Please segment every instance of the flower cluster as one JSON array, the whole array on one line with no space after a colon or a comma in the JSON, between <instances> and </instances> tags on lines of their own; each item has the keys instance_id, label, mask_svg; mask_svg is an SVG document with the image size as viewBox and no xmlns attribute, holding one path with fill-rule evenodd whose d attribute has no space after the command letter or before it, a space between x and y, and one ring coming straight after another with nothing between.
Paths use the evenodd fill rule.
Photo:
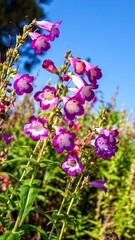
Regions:
<instances>
[{"instance_id":1,"label":"flower cluster","mask_svg":"<svg viewBox=\"0 0 135 240\"><path fill-rule=\"evenodd\" d=\"M34 49L36 54L40 54L42 51L46 51L50 48L50 44L49 41L54 41L54 40L57 36L58 38L60 33L58 28L57 28L61 23L61 21L57 21L56 23L52 23L44 20L42 21L36 21L36 26L37 26L49 32L49 34L40 34L36 32L30 32L29 35L30 36L32 40L30 46Z\"/></svg>"},{"instance_id":2,"label":"flower cluster","mask_svg":"<svg viewBox=\"0 0 135 240\"><path fill-rule=\"evenodd\" d=\"M115 155L115 151L116 153L118 150L117 144L118 142L115 138L119 133L117 129L110 130L103 128L100 128L96 129L99 134L100 135L97 135L95 139L91 140L91 143L96 149L97 156L100 158L101 157L106 160L107 159L108 159Z\"/></svg>"},{"instance_id":3,"label":"flower cluster","mask_svg":"<svg viewBox=\"0 0 135 240\"><path fill-rule=\"evenodd\" d=\"M77 173L82 171L83 166L78 157L79 152L81 148L79 140L75 139L76 135L76 119L84 114L85 110L84 106L87 101L91 103L96 99L94 90L98 88L97 82L102 76L101 69L85 60L75 57L68 53L65 63L59 68L57 68L52 60L45 59L42 64L43 68L51 73L58 75L59 80L62 87L56 87L48 85L44 86L42 90L37 91L34 95L34 100L39 102L41 110L47 110L54 106L53 111L57 110L58 106L62 123L63 119L67 125L65 128L59 124L51 123L51 128L47 129L50 123L44 118L40 118L35 116L31 116L28 121L23 127L23 132L37 142L41 138L46 138L51 134L52 144L58 153L65 151L68 152L64 162L62 162L61 167L70 175L74 175ZM37 54L39 54L43 51L47 51L50 47L50 42L60 35L58 27L61 23L61 21L57 21L56 23L52 23L42 20L44 21L36 21L36 25L47 32L40 34L37 32L30 32L29 35L32 40L30 46L34 49ZM92 141L88 136L87 142L89 142L96 148L97 156L107 159L112 157L118 149L116 145L117 143L115 138L118 134L118 130L109 130L102 128L96 130L99 134ZM25 93L31 93L33 89L31 84L35 78L26 74L14 74L14 88L17 94L21 95ZM71 80L74 85L72 88L68 87L68 81ZM66 128L72 128L72 132ZM45 127L46 122L47 126Z\"/></svg>"}]
</instances>

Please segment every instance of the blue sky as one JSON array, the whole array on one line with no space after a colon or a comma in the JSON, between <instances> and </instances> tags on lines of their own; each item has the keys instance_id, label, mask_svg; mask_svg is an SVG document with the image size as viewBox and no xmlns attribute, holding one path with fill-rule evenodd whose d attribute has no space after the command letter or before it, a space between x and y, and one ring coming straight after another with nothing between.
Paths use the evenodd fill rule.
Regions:
<instances>
[{"instance_id":1,"label":"blue sky","mask_svg":"<svg viewBox=\"0 0 135 240\"><path fill-rule=\"evenodd\" d=\"M60 27L60 37L51 44L51 48L47 53L43 59L52 59L58 68L63 62L64 57L63 57L66 50L71 50L74 56L78 56L83 59L90 57L93 64L98 66L102 69L103 77L98 81L99 85L99 90L103 91L105 102L110 101L117 87L119 87L119 93L117 97L117 105L116 107L119 111L124 105L128 112L132 112L135 117L135 38L135 0L53 0L45 9L47 15L47 19L54 23L58 20L62 20L62 23ZM49 77L53 79L53 75L46 72L42 67L38 66L36 70L40 71L36 82L38 90L45 85Z\"/></svg>"}]
</instances>

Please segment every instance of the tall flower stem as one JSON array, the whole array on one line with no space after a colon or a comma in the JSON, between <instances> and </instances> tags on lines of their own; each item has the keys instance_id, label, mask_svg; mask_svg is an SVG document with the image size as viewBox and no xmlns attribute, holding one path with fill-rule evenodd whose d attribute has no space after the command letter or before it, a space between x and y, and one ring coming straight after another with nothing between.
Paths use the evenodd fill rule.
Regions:
<instances>
[{"instance_id":1,"label":"tall flower stem","mask_svg":"<svg viewBox=\"0 0 135 240\"><path fill-rule=\"evenodd\" d=\"M19 228L17 227L20 227L20 222L22 213L20 211L17 218L13 229L12 232L17 232L15 231ZM45 139L40 152L39 152L37 160L37 164L38 162L39 164L44 151L44 149L47 143L47 140ZM34 171L31 177L31 179L29 183L29 187L31 188L35 178L38 170L39 168L39 166L35 166L35 167Z\"/></svg>"},{"instance_id":2,"label":"tall flower stem","mask_svg":"<svg viewBox=\"0 0 135 240\"><path fill-rule=\"evenodd\" d=\"M65 194L61 203L59 210L57 214L57 216L59 216L63 208L65 202L68 196L68 194L74 179L72 178L70 178L68 183L67 184L65 192ZM55 226L56 222L57 224L57 219L56 219L53 224L51 231L49 235L48 240L52 240L51 239Z\"/></svg>"},{"instance_id":3,"label":"tall flower stem","mask_svg":"<svg viewBox=\"0 0 135 240\"><path fill-rule=\"evenodd\" d=\"M80 184L83 178L83 173L80 177L78 182L75 188L73 195L74 195L78 192ZM64 221L62 226L60 234L58 240L61 240L66 226L66 221ZM73 197L72 196L71 201L69 205L66 214L67 212L67 216L69 214L73 204L75 197Z\"/></svg>"}]
</instances>

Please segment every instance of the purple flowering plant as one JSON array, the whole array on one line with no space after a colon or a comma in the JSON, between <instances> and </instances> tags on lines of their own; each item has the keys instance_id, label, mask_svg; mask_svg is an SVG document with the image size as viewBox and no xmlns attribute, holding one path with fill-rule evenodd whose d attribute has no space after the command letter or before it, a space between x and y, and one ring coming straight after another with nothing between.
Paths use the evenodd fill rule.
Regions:
<instances>
[{"instance_id":1,"label":"purple flowering plant","mask_svg":"<svg viewBox=\"0 0 135 240\"><path fill-rule=\"evenodd\" d=\"M46 83L43 88L33 93L35 77L25 73L20 75L19 70L14 68L14 64L20 56L18 50L25 42L28 37L31 38L30 46L37 55L44 51L48 51L53 41L60 36L60 32L59 28L62 22L60 21L53 23L44 20L42 21L33 20L29 25L25 26L23 34L21 38L17 38L16 47L12 51L13 55L9 49L7 55L12 63L12 72L2 72L2 80L0 102L0 118L0 141L3 142L0 157L1 163L5 167L15 161L22 161L26 163L25 167L20 165L20 170L16 165L15 179L9 186L8 198L2 206L1 220L3 227L3 236L12 240L15 236L17 240L27 232L25 227L30 216L32 210L46 216L50 205L48 201L45 209L36 208L36 204L40 198L43 199L48 194L49 188L55 190L55 182L54 186L49 187L48 183L53 175L53 171L57 164L58 172L63 180L65 188L64 190L56 189L56 192L61 193L61 202L59 201L59 209L53 214L49 212L50 226L47 220L47 230L43 228L42 224L37 229L31 226L32 230L37 230L44 239L52 239L55 235L59 240L64 238L65 231L68 226L67 220L63 216L69 217L78 195L86 188L91 189L91 187L98 188L107 192L107 188L105 185L108 180L108 176L103 175L101 180L96 178L95 167L98 159L107 160L115 156L118 149L118 136L119 132L116 128L108 129L104 119L106 112L96 121L90 126L88 119L86 124L83 123L87 117L88 110L93 103L96 96L96 91L99 87L102 75L101 69L85 60L73 56L70 51L66 51L64 58L64 64L60 67L56 67L54 61L45 58L42 64L44 71L48 71L58 78L56 85ZM17 116L16 107L17 107L16 96L25 95L18 111L20 118L21 130L18 134L18 122L14 123L14 130L10 135L7 131L10 125L10 117L9 112L14 107L14 112L13 117ZM8 213L12 216L12 212L11 205L13 200L14 202L16 213L13 221L9 229L10 222L6 223L5 219ZM45 31L42 35L33 30L33 26L41 28ZM18 151L13 154L17 156L16 160L12 159L12 148L18 146ZM25 148L21 143L21 138L25 138ZM33 108L30 104L30 97L34 103ZM90 179L94 173L95 181ZM10 140L13 144L10 151ZM39 102L38 109L34 106ZM10 91L6 88L10 84ZM41 190L44 191L41 198ZM9 83L12 78L13 84ZM8 144L9 150L5 148ZM59 230L55 231L57 225ZM77 129L77 124L81 127ZM3 64L3 70L5 65ZM18 179L16 184L16 178Z\"/></svg>"}]
</instances>

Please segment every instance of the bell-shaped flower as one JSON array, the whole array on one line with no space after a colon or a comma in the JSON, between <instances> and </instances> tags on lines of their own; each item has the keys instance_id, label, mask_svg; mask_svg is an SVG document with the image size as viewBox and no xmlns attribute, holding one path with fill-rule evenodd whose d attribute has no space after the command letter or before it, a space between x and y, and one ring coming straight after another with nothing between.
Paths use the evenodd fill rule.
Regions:
<instances>
[{"instance_id":1,"label":"bell-shaped flower","mask_svg":"<svg viewBox=\"0 0 135 240\"><path fill-rule=\"evenodd\" d=\"M33 83L34 77L27 74L15 74L13 77L14 81L15 80L13 85L15 90L18 95L23 95L25 93L31 93L33 89L32 84L31 86L32 81Z\"/></svg>"},{"instance_id":2,"label":"bell-shaped flower","mask_svg":"<svg viewBox=\"0 0 135 240\"><path fill-rule=\"evenodd\" d=\"M107 177L104 181L100 180L95 180L91 182L89 182L89 186L98 188L102 189L106 192L107 192L107 188L103 185L108 181Z\"/></svg>"},{"instance_id":3,"label":"bell-shaped flower","mask_svg":"<svg viewBox=\"0 0 135 240\"><path fill-rule=\"evenodd\" d=\"M40 34L36 32L30 32L29 35L32 39L31 44L30 42L30 47L34 49L36 54L39 54L43 51L47 51L50 47L50 43L47 41L50 40L50 37L44 34Z\"/></svg>"},{"instance_id":4,"label":"bell-shaped flower","mask_svg":"<svg viewBox=\"0 0 135 240\"><path fill-rule=\"evenodd\" d=\"M42 66L43 68L52 73L57 73L57 69L53 62L54 61L48 60L47 59L43 61Z\"/></svg>"},{"instance_id":5,"label":"bell-shaped flower","mask_svg":"<svg viewBox=\"0 0 135 240\"><path fill-rule=\"evenodd\" d=\"M85 64L86 68L85 66L85 73L88 77L89 81L93 83L94 82L95 82L101 78L102 77L102 73L100 68L98 66L94 66L94 65L86 61L87 60L82 60Z\"/></svg>"},{"instance_id":6,"label":"bell-shaped flower","mask_svg":"<svg viewBox=\"0 0 135 240\"><path fill-rule=\"evenodd\" d=\"M36 21L36 25L41 28L49 32L50 33L49 37L50 35L50 40L53 41L54 41L55 37L59 37L59 35L60 33L58 28L57 27L63 22L61 21L57 21L56 23L52 23L45 20L41 20L43 21Z\"/></svg>"},{"instance_id":7,"label":"bell-shaped flower","mask_svg":"<svg viewBox=\"0 0 135 240\"><path fill-rule=\"evenodd\" d=\"M23 128L23 132L27 135L31 137L34 141L38 141L41 138L46 138L48 135L48 129L44 126L47 121L47 120L43 118L39 118L34 116L32 116L30 117L28 122L24 124Z\"/></svg>"},{"instance_id":8,"label":"bell-shaped flower","mask_svg":"<svg viewBox=\"0 0 135 240\"><path fill-rule=\"evenodd\" d=\"M76 95L77 99L80 99L84 105L85 101L91 101L94 97L95 95L93 89L92 91L93 86L90 84L88 85L85 81L85 80L78 76L74 75L72 75L72 80L74 83L78 88L79 89L75 88L69 88L69 89L72 93Z\"/></svg>"},{"instance_id":9,"label":"bell-shaped flower","mask_svg":"<svg viewBox=\"0 0 135 240\"><path fill-rule=\"evenodd\" d=\"M80 116L84 114L84 108L83 108L81 99L80 99L75 96L71 97L63 97L64 103L64 110L66 117L70 120L74 120L76 116Z\"/></svg>"},{"instance_id":10,"label":"bell-shaped flower","mask_svg":"<svg viewBox=\"0 0 135 240\"><path fill-rule=\"evenodd\" d=\"M9 135L6 131L4 132L3 133L0 137L0 141L2 139L4 139L6 145L8 145L10 142L13 137L14 139L14 135Z\"/></svg>"},{"instance_id":11,"label":"bell-shaped flower","mask_svg":"<svg viewBox=\"0 0 135 240\"><path fill-rule=\"evenodd\" d=\"M83 170L83 166L81 162L79 160L78 156L75 154L68 154L66 157L64 162L62 162L61 166L63 170L67 172L68 174L72 176L76 174L77 173L81 172Z\"/></svg>"},{"instance_id":12,"label":"bell-shaped flower","mask_svg":"<svg viewBox=\"0 0 135 240\"><path fill-rule=\"evenodd\" d=\"M75 134L70 132L70 131L65 130L63 127L57 126L55 127L56 133L56 135L54 137L52 142L53 146L55 146L57 152L63 152L65 150L69 151L73 149L74 147L74 139L76 136Z\"/></svg>"},{"instance_id":13,"label":"bell-shaped flower","mask_svg":"<svg viewBox=\"0 0 135 240\"><path fill-rule=\"evenodd\" d=\"M115 155L115 154L118 150L118 147L115 145L119 142L114 138L118 135L118 130L116 129L110 130L103 128L97 128L96 131L100 134L96 136L95 139L91 140L91 144L96 147L96 152L99 158L101 157L106 160L107 159L108 159Z\"/></svg>"},{"instance_id":14,"label":"bell-shaped flower","mask_svg":"<svg viewBox=\"0 0 135 240\"><path fill-rule=\"evenodd\" d=\"M74 125L74 121L73 120L69 120L64 114L63 117L62 117L65 122L67 123L68 127L72 127Z\"/></svg>"},{"instance_id":15,"label":"bell-shaped flower","mask_svg":"<svg viewBox=\"0 0 135 240\"><path fill-rule=\"evenodd\" d=\"M72 57L74 58L70 58L70 61L71 65L74 69L75 73L80 75L84 74L85 70L86 67L84 62L80 59L76 58Z\"/></svg>"},{"instance_id":16,"label":"bell-shaped flower","mask_svg":"<svg viewBox=\"0 0 135 240\"><path fill-rule=\"evenodd\" d=\"M40 102L40 107L44 110L48 109L52 106L58 105L57 104L59 100L59 99L56 94L56 89L54 87L46 86L41 90L43 91L39 91L35 93L34 98L36 101Z\"/></svg>"},{"instance_id":17,"label":"bell-shaped flower","mask_svg":"<svg viewBox=\"0 0 135 240\"><path fill-rule=\"evenodd\" d=\"M70 62L72 67L73 67L76 74L81 75L85 73L87 76L90 82L92 82L92 83L97 81L98 80L102 77L102 73L100 68L97 66L95 66L85 60L83 60L76 58L70 58Z\"/></svg>"}]
</instances>

